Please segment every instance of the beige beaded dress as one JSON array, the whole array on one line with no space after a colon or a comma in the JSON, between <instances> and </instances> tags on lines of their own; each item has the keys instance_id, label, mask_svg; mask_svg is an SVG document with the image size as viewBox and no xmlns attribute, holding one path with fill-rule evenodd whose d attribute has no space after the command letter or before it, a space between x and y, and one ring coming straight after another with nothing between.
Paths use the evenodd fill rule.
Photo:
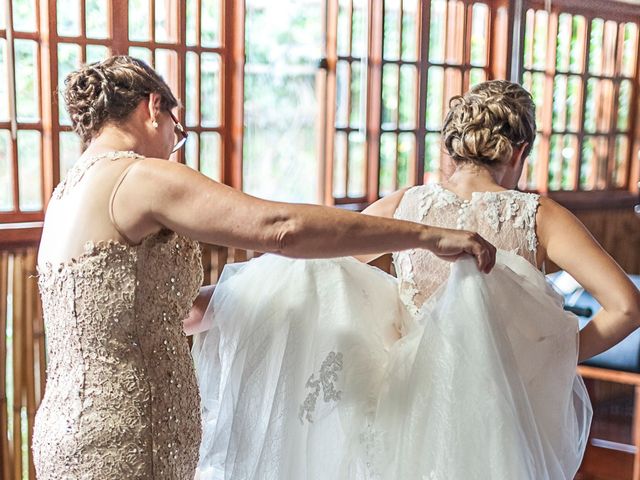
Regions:
<instances>
[{"instance_id":1,"label":"beige beaded dress","mask_svg":"<svg viewBox=\"0 0 640 480\"><path fill-rule=\"evenodd\" d=\"M42 266L38 275L44 313L48 361L46 392L35 419L33 439L33 454L38 480L87 479L190 479L194 477L201 437L200 398L188 343L183 331L182 321L187 315L200 286L202 277L200 250L197 243L166 230L149 236L136 246L114 241L87 243L81 256L63 264ZM82 180L84 174L102 155L77 164L53 194L55 198L61 198ZM112 161L138 156L129 152L117 152L110 155Z\"/></svg>"}]
</instances>

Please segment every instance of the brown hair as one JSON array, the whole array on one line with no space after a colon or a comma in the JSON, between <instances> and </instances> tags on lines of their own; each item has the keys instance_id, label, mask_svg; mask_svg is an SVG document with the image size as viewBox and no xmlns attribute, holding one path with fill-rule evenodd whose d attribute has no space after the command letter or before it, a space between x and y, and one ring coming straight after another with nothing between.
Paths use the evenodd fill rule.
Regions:
<instances>
[{"instance_id":1,"label":"brown hair","mask_svg":"<svg viewBox=\"0 0 640 480\"><path fill-rule=\"evenodd\" d=\"M470 162L492 165L506 161L512 156L514 147L528 143L523 153L524 158L530 153L536 134L535 107L531 94L519 85L508 81L496 80L478 84L463 96L456 96L451 99L449 105L450 109L445 119L442 132L444 145L449 155L457 162Z\"/></svg>"},{"instance_id":2,"label":"brown hair","mask_svg":"<svg viewBox=\"0 0 640 480\"><path fill-rule=\"evenodd\" d=\"M73 128L85 144L89 143L100 131L106 123L120 121L128 117L143 99L152 93L158 93L161 97L161 109L170 110L178 106L178 102L161 76L144 62L129 56L120 55L110 57L102 61L85 65L68 75L65 80L64 97L66 108L71 118Z\"/></svg>"}]
</instances>

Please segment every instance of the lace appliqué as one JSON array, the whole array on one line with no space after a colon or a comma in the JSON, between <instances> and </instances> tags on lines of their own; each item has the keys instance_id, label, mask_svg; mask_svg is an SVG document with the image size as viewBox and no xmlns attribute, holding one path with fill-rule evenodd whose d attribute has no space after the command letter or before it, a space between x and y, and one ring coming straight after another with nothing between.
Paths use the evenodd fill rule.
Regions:
<instances>
[{"instance_id":1,"label":"lace appliqu\u00e9","mask_svg":"<svg viewBox=\"0 0 640 480\"><path fill-rule=\"evenodd\" d=\"M115 160L121 158L144 158L133 151L112 151L107 153L87 157L77 162L68 172L66 177L56 187L52 195L52 198L59 199L63 197L66 189L71 188L79 183L82 179L85 173L98 161L106 158L111 160Z\"/></svg>"},{"instance_id":2,"label":"lace appliqu\u00e9","mask_svg":"<svg viewBox=\"0 0 640 480\"><path fill-rule=\"evenodd\" d=\"M377 468L376 465L377 460L384 457L383 453L383 436L381 432L375 429L371 423L367 423L364 431L359 436L360 445L363 449L364 458L366 471L367 471L367 478L374 480L375 479L381 479L382 477Z\"/></svg>"},{"instance_id":3,"label":"lace appliqu\u00e9","mask_svg":"<svg viewBox=\"0 0 640 480\"><path fill-rule=\"evenodd\" d=\"M318 397L322 390L324 403L328 403L332 401L336 402L340 400L342 395L342 391L336 389L336 383L338 380L338 374L343 368L343 354L339 352L337 353L332 351L327 356L323 362L318 373L314 373L310 376L305 385L310 391L300 407L299 416L300 421L303 425L305 420L313 424L313 413L316 407Z\"/></svg>"}]
</instances>

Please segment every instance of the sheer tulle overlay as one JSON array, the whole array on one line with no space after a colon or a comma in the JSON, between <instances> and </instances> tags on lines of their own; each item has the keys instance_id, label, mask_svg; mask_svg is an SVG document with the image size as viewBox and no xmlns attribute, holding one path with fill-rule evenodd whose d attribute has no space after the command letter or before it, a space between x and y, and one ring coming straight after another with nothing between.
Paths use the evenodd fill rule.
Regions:
<instances>
[{"instance_id":1,"label":"sheer tulle overlay","mask_svg":"<svg viewBox=\"0 0 640 480\"><path fill-rule=\"evenodd\" d=\"M503 479L573 479L586 445L592 409L583 382L576 372L578 319L562 310L562 299L547 284L543 275L520 256L500 251L496 268L488 275L480 274L471 258L452 263L450 277L414 315L401 302L396 279L351 258L332 260L294 260L267 255L243 264L226 267L204 318L211 328L195 338L193 350L203 403L203 436L198 473L200 479L421 479L436 480ZM397 340L396 329L403 330L403 337Z\"/></svg>"}]
</instances>

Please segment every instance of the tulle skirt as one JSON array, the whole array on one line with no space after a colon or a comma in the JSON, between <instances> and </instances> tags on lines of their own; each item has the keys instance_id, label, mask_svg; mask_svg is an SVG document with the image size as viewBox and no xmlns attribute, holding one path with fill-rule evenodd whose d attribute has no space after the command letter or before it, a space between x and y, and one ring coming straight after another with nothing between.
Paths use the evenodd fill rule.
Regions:
<instances>
[{"instance_id":1,"label":"tulle skirt","mask_svg":"<svg viewBox=\"0 0 640 480\"><path fill-rule=\"evenodd\" d=\"M453 262L449 279L415 317L408 313L400 298L396 278L350 258L331 260L293 260L271 255L226 267L204 318L210 328L195 337L193 353L202 395L203 438L197 477L202 480L261 479L307 479L546 480L573 479L586 447L592 412L585 386L576 371L579 326L576 317L562 309L562 299L546 282L544 276L521 257L500 251L496 267L488 276L479 272L471 258Z\"/></svg>"}]
</instances>

